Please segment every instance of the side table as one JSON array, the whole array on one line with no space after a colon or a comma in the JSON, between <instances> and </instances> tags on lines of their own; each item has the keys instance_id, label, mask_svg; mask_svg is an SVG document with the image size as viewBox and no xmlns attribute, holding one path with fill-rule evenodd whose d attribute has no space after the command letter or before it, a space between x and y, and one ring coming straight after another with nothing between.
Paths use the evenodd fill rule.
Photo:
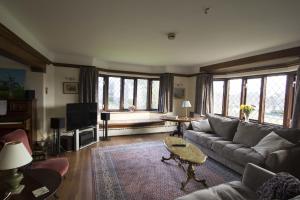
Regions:
<instances>
[{"instance_id":1,"label":"side table","mask_svg":"<svg viewBox=\"0 0 300 200\"><path fill-rule=\"evenodd\" d=\"M161 120L175 122L177 123L177 129L171 134L169 135L173 136L178 135L178 137L183 137L182 124L182 123L189 122L196 120L199 120L203 118L187 118L183 117L175 118L162 117Z\"/></svg>"},{"instance_id":2,"label":"side table","mask_svg":"<svg viewBox=\"0 0 300 200\"><path fill-rule=\"evenodd\" d=\"M23 172L24 178L21 183L22 184L26 186L20 194L12 195L7 199L12 200L43 200L55 194L62 181L62 179L61 175L57 172L52 170L44 169L32 169L28 170L24 170ZM48 188L49 192L43 195L36 198L33 194L32 191L37 189L44 186ZM5 192L6 192L4 184L3 187L1 182L0 193L0 197L4 196Z\"/></svg>"}]
</instances>

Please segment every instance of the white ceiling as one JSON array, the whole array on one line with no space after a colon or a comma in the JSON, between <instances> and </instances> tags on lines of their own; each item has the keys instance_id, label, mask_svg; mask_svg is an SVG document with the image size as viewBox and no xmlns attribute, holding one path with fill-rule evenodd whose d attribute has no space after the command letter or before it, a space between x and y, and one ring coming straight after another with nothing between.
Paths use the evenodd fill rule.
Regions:
<instances>
[{"instance_id":1,"label":"white ceiling","mask_svg":"<svg viewBox=\"0 0 300 200\"><path fill-rule=\"evenodd\" d=\"M300 0L221 0L98 0L28 0L24 1L18 0L1 0L1 4L44 45L52 52L56 54L67 54L97 58L106 62L112 62L142 65L163 66L188 66L195 65L200 66L241 57L300 45L300 28L299 24L300 14ZM178 33L176 39L172 41L167 40L166 33L173 31ZM203 11L206 6L211 8L206 16Z\"/></svg>"}]
</instances>

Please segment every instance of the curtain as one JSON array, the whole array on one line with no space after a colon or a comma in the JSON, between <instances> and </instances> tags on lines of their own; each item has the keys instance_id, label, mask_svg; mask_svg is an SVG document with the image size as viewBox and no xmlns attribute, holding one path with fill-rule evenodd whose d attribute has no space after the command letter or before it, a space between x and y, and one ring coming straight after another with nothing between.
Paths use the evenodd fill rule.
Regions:
<instances>
[{"instance_id":1,"label":"curtain","mask_svg":"<svg viewBox=\"0 0 300 200\"><path fill-rule=\"evenodd\" d=\"M98 70L95 68L97 67L81 67L80 69L79 88L79 102L82 103L93 103L97 102L98 98L97 99L98 83Z\"/></svg>"},{"instance_id":2,"label":"curtain","mask_svg":"<svg viewBox=\"0 0 300 200\"><path fill-rule=\"evenodd\" d=\"M172 112L173 110L173 93L174 77L172 74L166 73L167 74L162 74L160 77L160 81L159 96L159 100L158 111L163 113L168 112Z\"/></svg>"},{"instance_id":3,"label":"curtain","mask_svg":"<svg viewBox=\"0 0 300 200\"><path fill-rule=\"evenodd\" d=\"M196 85L195 107L195 112L201 115L205 115L209 113L213 113L213 76L210 74L201 74L197 76Z\"/></svg>"},{"instance_id":4,"label":"curtain","mask_svg":"<svg viewBox=\"0 0 300 200\"><path fill-rule=\"evenodd\" d=\"M292 122L291 127L294 128L300 128L300 67L298 67L297 74L295 89L295 95L296 93L294 107L292 118Z\"/></svg>"}]
</instances>

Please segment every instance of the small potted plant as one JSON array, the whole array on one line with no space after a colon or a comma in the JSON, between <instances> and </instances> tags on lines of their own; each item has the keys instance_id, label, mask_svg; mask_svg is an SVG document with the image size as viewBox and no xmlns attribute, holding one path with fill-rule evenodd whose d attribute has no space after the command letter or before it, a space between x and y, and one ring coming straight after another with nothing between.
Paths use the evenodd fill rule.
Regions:
<instances>
[{"instance_id":1,"label":"small potted plant","mask_svg":"<svg viewBox=\"0 0 300 200\"><path fill-rule=\"evenodd\" d=\"M240 109L244 115L245 119L245 122L249 122L249 115L255 110L255 106L251 105L244 104L240 106Z\"/></svg>"}]
</instances>

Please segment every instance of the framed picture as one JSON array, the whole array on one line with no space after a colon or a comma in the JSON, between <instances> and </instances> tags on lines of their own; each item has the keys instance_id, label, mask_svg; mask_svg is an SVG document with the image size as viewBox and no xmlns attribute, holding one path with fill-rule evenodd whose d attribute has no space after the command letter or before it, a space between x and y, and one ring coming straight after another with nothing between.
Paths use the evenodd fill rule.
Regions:
<instances>
[{"instance_id":1,"label":"framed picture","mask_svg":"<svg viewBox=\"0 0 300 200\"><path fill-rule=\"evenodd\" d=\"M179 99L183 99L185 96L185 88L174 88L174 97Z\"/></svg>"},{"instance_id":2,"label":"framed picture","mask_svg":"<svg viewBox=\"0 0 300 200\"><path fill-rule=\"evenodd\" d=\"M78 94L79 92L79 83L77 82L63 82L63 94Z\"/></svg>"}]
</instances>

